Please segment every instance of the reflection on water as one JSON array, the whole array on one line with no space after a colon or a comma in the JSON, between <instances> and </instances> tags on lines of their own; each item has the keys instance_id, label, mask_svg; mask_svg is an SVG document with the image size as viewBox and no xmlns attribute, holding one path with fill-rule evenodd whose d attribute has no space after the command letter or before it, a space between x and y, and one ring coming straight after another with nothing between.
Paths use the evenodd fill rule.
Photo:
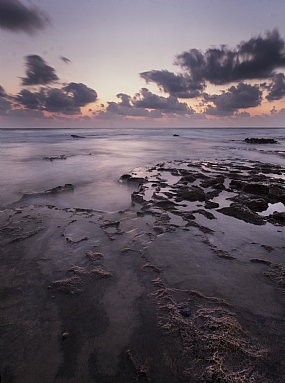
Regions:
<instances>
[{"instance_id":1,"label":"reflection on water","mask_svg":"<svg viewBox=\"0 0 285 383\"><path fill-rule=\"evenodd\" d=\"M276 211L277 212L285 212L285 205L283 203L279 202L277 203L270 203L268 204L268 208L264 211L260 212L260 215L265 216L267 216L271 214Z\"/></svg>"}]
</instances>

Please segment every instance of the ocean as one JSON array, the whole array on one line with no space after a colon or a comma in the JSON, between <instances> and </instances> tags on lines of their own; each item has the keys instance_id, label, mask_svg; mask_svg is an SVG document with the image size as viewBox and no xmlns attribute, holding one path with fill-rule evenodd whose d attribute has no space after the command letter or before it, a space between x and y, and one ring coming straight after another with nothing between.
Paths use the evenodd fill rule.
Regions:
<instances>
[{"instance_id":1,"label":"ocean","mask_svg":"<svg viewBox=\"0 0 285 383\"><path fill-rule=\"evenodd\" d=\"M160 161L190 159L195 161L204 160L218 161L228 159L241 159L262 161L280 165L284 163L285 149L285 129L224 129L213 129L59 129L1 129L1 207L17 201L26 193L38 193L54 187L68 183L75 184L75 192L69 196L71 206L99 209L110 211L126 208L130 201L129 197L130 192L125 186L118 183L120 176L140 166L153 165ZM276 138L279 144L255 145L247 145L243 140L248 137ZM56 203L60 206L68 206L69 202L65 197L57 197ZM64 159L47 160L53 157L63 156ZM72 138L73 134L83 138Z\"/></svg>"}]
</instances>

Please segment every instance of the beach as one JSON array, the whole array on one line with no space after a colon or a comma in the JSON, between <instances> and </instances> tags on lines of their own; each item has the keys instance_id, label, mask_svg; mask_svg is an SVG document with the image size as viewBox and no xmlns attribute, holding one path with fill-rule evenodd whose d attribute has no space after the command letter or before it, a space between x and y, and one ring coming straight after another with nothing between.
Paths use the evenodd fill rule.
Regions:
<instances>
[{"instance_id":1,"label":"beach","mask_svg":"<svg viewBox=\"0 0 285 383\"><path fill-rule=\"evenodd\" d=\"M285 129L84 129L2 129L1 229L1 383L56 382L62 383L93 382L107 383L150 382L282 383L285 379L285 184Z\"/></svg>"}]
</instances>

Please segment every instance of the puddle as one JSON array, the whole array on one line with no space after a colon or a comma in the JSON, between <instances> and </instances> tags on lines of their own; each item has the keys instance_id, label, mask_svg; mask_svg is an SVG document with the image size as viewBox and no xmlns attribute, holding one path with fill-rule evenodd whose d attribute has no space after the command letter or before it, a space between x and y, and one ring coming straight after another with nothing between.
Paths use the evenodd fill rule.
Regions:
<instances>
[{"instance_id":1,"label":"puddle","mask_svg":"<svg viewBox=\"0 0 285 383\"><path fill-rule=\"evenodd\" d=\"M285 205L283 203L279 202L277 203L273 203L275 204L269 203L268 206L267 210L264 211L259 213L259 214L263 216L267 216L271 214L276 211L277 212L285 212Z\"/></svg>"}]
</instances>

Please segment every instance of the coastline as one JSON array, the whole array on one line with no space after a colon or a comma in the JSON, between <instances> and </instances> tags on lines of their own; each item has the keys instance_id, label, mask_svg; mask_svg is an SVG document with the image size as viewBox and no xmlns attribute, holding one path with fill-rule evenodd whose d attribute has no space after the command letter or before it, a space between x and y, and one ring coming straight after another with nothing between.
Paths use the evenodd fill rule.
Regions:
<instances>
[{"instance_id":1,"label":"coastline","mask_svg":"<svg viewBox=\"0 0 285 383\"><path fill-rule=\"evenodd\" d=\"M279 175L284 173L283 167L251 161L201 162L182 160L162 163L146 168L142 167L122 176L121 181L135 185L130 206L127 210L111 213L80 208L60 208L54 205L43 205L24 200L2 211L2 270L3 306L2 327L5 331L2 354L5 358L1 374L4 382L54 381L59 382L99 381L110 382L146 381L199 382L205 381L240 382L281 382L284 377L284 352L280 336L284 331L284 213L262 215L257 211L263 203L271 204L284 203L285 191ZM220 211L231 204L239 206L243 213ZM57 193L66 193L65 189L58 189Z\"/></svg>"}]
</instances>

